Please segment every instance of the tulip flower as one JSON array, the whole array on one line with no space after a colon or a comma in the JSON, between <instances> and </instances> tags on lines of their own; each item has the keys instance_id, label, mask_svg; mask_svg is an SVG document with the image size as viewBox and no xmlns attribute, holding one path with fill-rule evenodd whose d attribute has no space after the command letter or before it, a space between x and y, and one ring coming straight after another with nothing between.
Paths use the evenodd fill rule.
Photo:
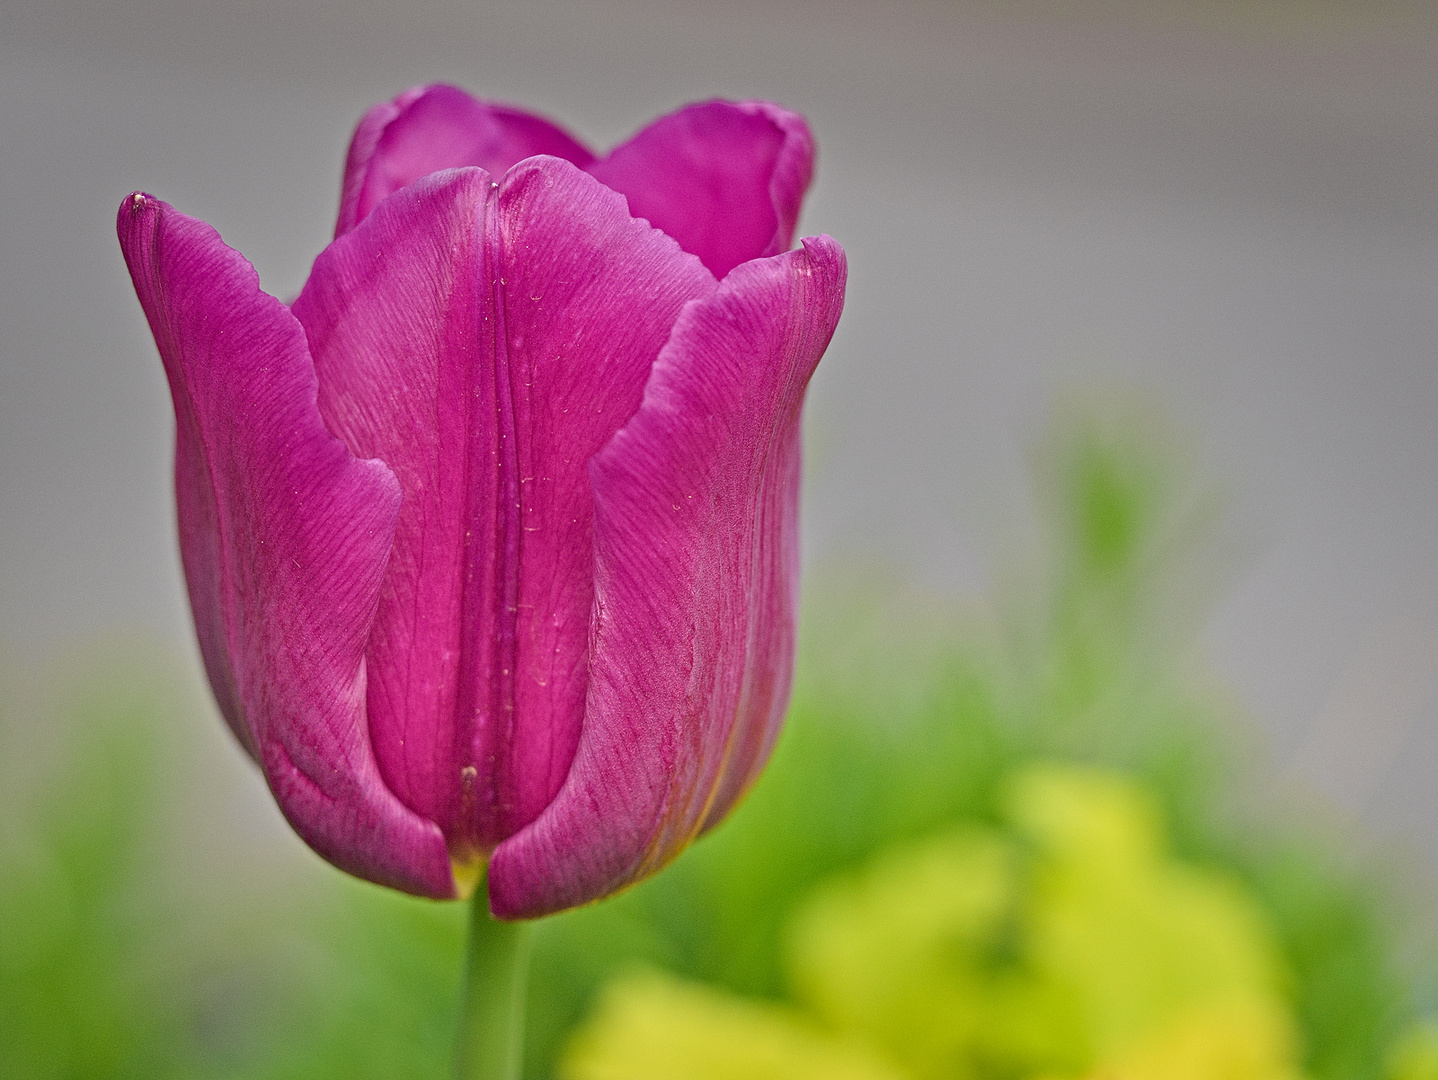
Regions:
<instances>
[{"instance_id":1,"label":"tulip flower","mask_svg":"<svg viewBox=\"0 0 1438 1080\"><path fill-rule=\"evenodd\" d=\"M801 400L843 307L844 252L824 235L790 247L814 152L804 120L770 103L706 102L662 118L602 158L544 119L434 85L373 108L358 126L346 163L336 235L292 305L263 293L251 265L210 227L141 192L126 198L118 215L119 240L168 376L177 418L176 479L180 549L202 656L219 708L299 835L334 865L369 880L435 899L466 895L487 867L489 905L501 919L534 917L605 896L659 869L731 809L762 768L779 730L791 683L797 597Z\"/></svg>"}]
</instances>

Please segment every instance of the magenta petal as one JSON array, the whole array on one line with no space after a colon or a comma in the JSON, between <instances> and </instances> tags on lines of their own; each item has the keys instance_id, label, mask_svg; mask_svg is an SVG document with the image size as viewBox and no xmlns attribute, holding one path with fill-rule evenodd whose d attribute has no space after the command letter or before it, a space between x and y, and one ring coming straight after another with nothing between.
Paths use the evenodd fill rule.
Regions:
<instances>
[{"instance_id":1,"label":"magenta petal","mask_svg":"<svg viewBox=\"0 0 1438 1080\"><path fill-rule=\"evenodd\" d=\"M353 135L347 152L342 181L340 208L334 235L338 236L353 229L363 215L360 212L361 201L370 170L369 166L386 128L425 92L425 87L413 87L389 102L382 102L370 108L361 119ZM372 201L365 212L372 208Z\"/></svg>"},{"instance_id":2,"label":"magenta petal","mask_svg":"<svg viewBox=\"0 0 1438 1080\"><path fill-rule=\"evenodd\" d=\"M498 177L518 161L540 154L562 158L582 167L594 160L591 152L561 128L542 118L507 106L481 101L456 87L440 84L410 89L393 101L373 107L358 124L347 157L335 237L348 233L369 214L381 199L429 174L446 169L477 166Z\"/></svg>"},{"instance_id":3,"label":"magenta petal","mask_svg":"<svg viewBox=\"0 0 1438 1080\"><path fill-rule=\"evenodd\" d=\"M639 409L653 367L686 303L716 291L714 277L670 238L629 215L623 198L564 161L539 157L511 168L497 192L497 232L502 238L502 338L514 404L520 574L516 583L517 676L513 704L523 726L514 750L516 813L504 824L503 837L531 821L549 803L568 774L579 737L588 682L593 576L593 499L588 462Z\"/></svg>"},{"instance_id":4,"label":"magenta petal","mask_svg":"<svg viewBox=\"0 0 1438 1080\"><path fill-rule=\"evenodd\" d=\"M601 897L661 868L703 829L719 820L757 774L772 746L787 702L792 666L798 566L797 521L800 468L799 418L804 389L840 317L846 273L843 251L828 237L804 240L804 250L746 264L727 276L716 293L687 306L656 364L639 411L596 457L589 471L594 485L595 583L589 689L583 730L572 770L555 800L534 824L499 846L490 867L490 905L503 918L538 916Z\"/></svg>"},{"instance_id":5,"label":"magenta petal","mask_svg":"<svg viewBox=\"0 0 1438 1080\"><path fill-rule=\"evenodd\" d=\"M713 277L669 238L628 215L622 198L564 161L540 156L513 168L498 187L478 168L438 173L401 191L323 253L293 310L308 334L320 383L319 407L328 425L358 457L379 457L393 468L405 497L368 655L370 729L383 776L407 806L441 825L456 859L475 859L537 816L565 780L578 739L587 683L592 577L592 501L587 462L639 407L650 370L685 302L714 291Z\"/></svg>"},{"instance_id":6,"label":"magenta petal","mask_svg":"<svg viewBox=\"0 0 1438 1080\"><path fill-rule=\"evenodd\" d=\"M182 554L204 660L225 718L259 762L283 812L300 835L325 858L353 874L415 893L442 898L455 894L450 865L439 829L401 805L381 780L366 733L364 648L388 554L400 495L395 479L381 462L355 460L325 429L315 406L316 382L302 329L280 302L262 292L252 267L208 226L138 192L121 205L117 224L121 245L170 380L177 418L176 481Z\"/></svg>"},{"instance_id":7,"label":"magenta petal","mask_svg":"<svg viewBox=\"0 0 1438 1080\"><path fill-rule=\"evenodd\" d=\"M627 197L631 212L675 238L685 250L697 255L717 278L742 262L783 252L791 245L802 199L813 175L814 143L803 118L772 103L713 101L690 106L660 119L586 169L596 178Z\"/></svg>"}]
</instances>

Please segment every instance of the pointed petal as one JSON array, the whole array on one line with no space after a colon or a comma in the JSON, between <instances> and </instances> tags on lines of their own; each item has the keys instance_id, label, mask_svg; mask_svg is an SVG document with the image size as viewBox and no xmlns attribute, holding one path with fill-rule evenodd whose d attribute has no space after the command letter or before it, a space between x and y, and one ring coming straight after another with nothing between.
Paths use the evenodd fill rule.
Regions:
<instances>
[{"instance_id":1,"label":"pointed petal","mask_svg":"<svg viewBox=\"0 0 1438 1080\"><path fill-rule=\"evenodd\" d=\"M799 413L805 386L838 321L846 276L844 255L832 239L805 239L804 250L739 266L711 296L688 305L655 366L640 410L593 460L595 572L590 683L582 734L573 767L557 798L535 823L498 847L490 867L490 899L495 914L507 918L536 916L601 897L660 868L733 804L766 760L786 706L792 667L798 564Z\"/></svg>"},{"instance_id":2,"label":"pointed petal","mask_svg":"<svg viewBox=\"0 0 1438 1080\"><path fill-rule=\"evenodd\" d=\"M586 170L628 199L630 211L676 239L685 250L697 255L715 276L721 278L741 262L786 251L792 242L801 202L812 178L814 143L803 118L772 103L714 101L690 106L658 120Z\"/></svg>"},{"instance_id":3,"label":"pointed petal","mask_svg":"<svg viewBox=\"0 0 1438 1080\"><path fill-rule=\"evenodd\" d=\"M511 107L479 100L457 87L438 84L410 89L393 101L372 107L358 125L347 156L336 238L353 229L383 198L429 174L447 169L477 165L498 178L521 159L542 154L562 158L582 167L594 160L591 152L561 128L547 120Z\"/></svg>"},{"instance_id":4,"label":"pointed petal","mask_svg":"<svg viewBox=\"0 0 1438 1080\"><path fill-rule=\"evenodd\" d=\"M365 730L365 647L400 499L395 479L381 462L355 460L325 429L315 406L316 380L301 328L280 302L262 292L252 267L208 226L138 192L121 205L117 225L122 249L167 370L177 417L176 482L182 554L205 665L225 717L260 764L283 812L300 835L324 857L352 874L419 894L445 898L455 890L440 830L398 802L380 778Z\"/></svg>"},{"instance_id":5,"label":"pointed petal","mask_svg":"<svg viewBox=\"0 0 1438 1080\"><path fill-rule=\"evenodd\" d=\"M712 276L669 238L629 216L622 198L562 160L541 156L514 168L497 187L477 168L432 175L395 195L322 254L293 309L308 335L320 381L320 409L329 427L360 457L380 457L394 469L405 496L369 653L369 724L383 776L407 806L441 824L456 859L480 856L539 814L565 780L577 741L585 696L592 583L592 503L587 461L639 407L646 378L683 304L716 288Z\"/></svg>"}]
</instances>

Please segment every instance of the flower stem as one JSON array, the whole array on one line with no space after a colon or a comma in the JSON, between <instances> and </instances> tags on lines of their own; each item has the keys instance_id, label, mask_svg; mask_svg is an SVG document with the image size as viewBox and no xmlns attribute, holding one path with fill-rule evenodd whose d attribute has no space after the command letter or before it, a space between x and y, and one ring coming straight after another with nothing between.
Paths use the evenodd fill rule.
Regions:
<instances>
[{"instance_id":1,"label":"flower stem","mask_svg":"<svg viewBox=\"0 0 1438 1080\"><path fill-rule=\"evenodd\" d=\"M499 921L490 914L486 884L481 880L473 895L456 1058L456 1080L519 1080L522 1071L525 1006L529 960L529 923Z\"/></svg>"}]
</instances>

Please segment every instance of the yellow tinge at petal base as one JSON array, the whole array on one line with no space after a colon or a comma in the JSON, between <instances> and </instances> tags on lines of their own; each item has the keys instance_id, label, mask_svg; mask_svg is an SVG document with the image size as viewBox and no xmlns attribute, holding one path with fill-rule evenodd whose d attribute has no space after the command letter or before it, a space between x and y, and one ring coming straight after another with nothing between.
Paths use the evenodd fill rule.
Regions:
<instances>
[{"instance_id":1,"label":"yellow tinge at petal base","mask_svg":"<svg viewBox=\"0 0 1438 1080\"><path fill-rule=\"evenodd\" d=\"M487 868L488 859L482 855L465 860L451 858L451 866L454 879L456 896L466 901L472 897Z\"/></svg>"},{"instance_id":2,"label":"yellow tinge at petal base","mask_svg":"<svg viewBox=\"0 0 1438 1080\"><path fill-rule=\"evenodd\" d=\"M562 1080L908 1080L905 1076L862 1046L808 1025L797 1013L778 1005L745 1000L719 991L658 974L636 974L611 983L589 1021L572 1038L557 1073Z\"/></svg>"}]
</instances>

